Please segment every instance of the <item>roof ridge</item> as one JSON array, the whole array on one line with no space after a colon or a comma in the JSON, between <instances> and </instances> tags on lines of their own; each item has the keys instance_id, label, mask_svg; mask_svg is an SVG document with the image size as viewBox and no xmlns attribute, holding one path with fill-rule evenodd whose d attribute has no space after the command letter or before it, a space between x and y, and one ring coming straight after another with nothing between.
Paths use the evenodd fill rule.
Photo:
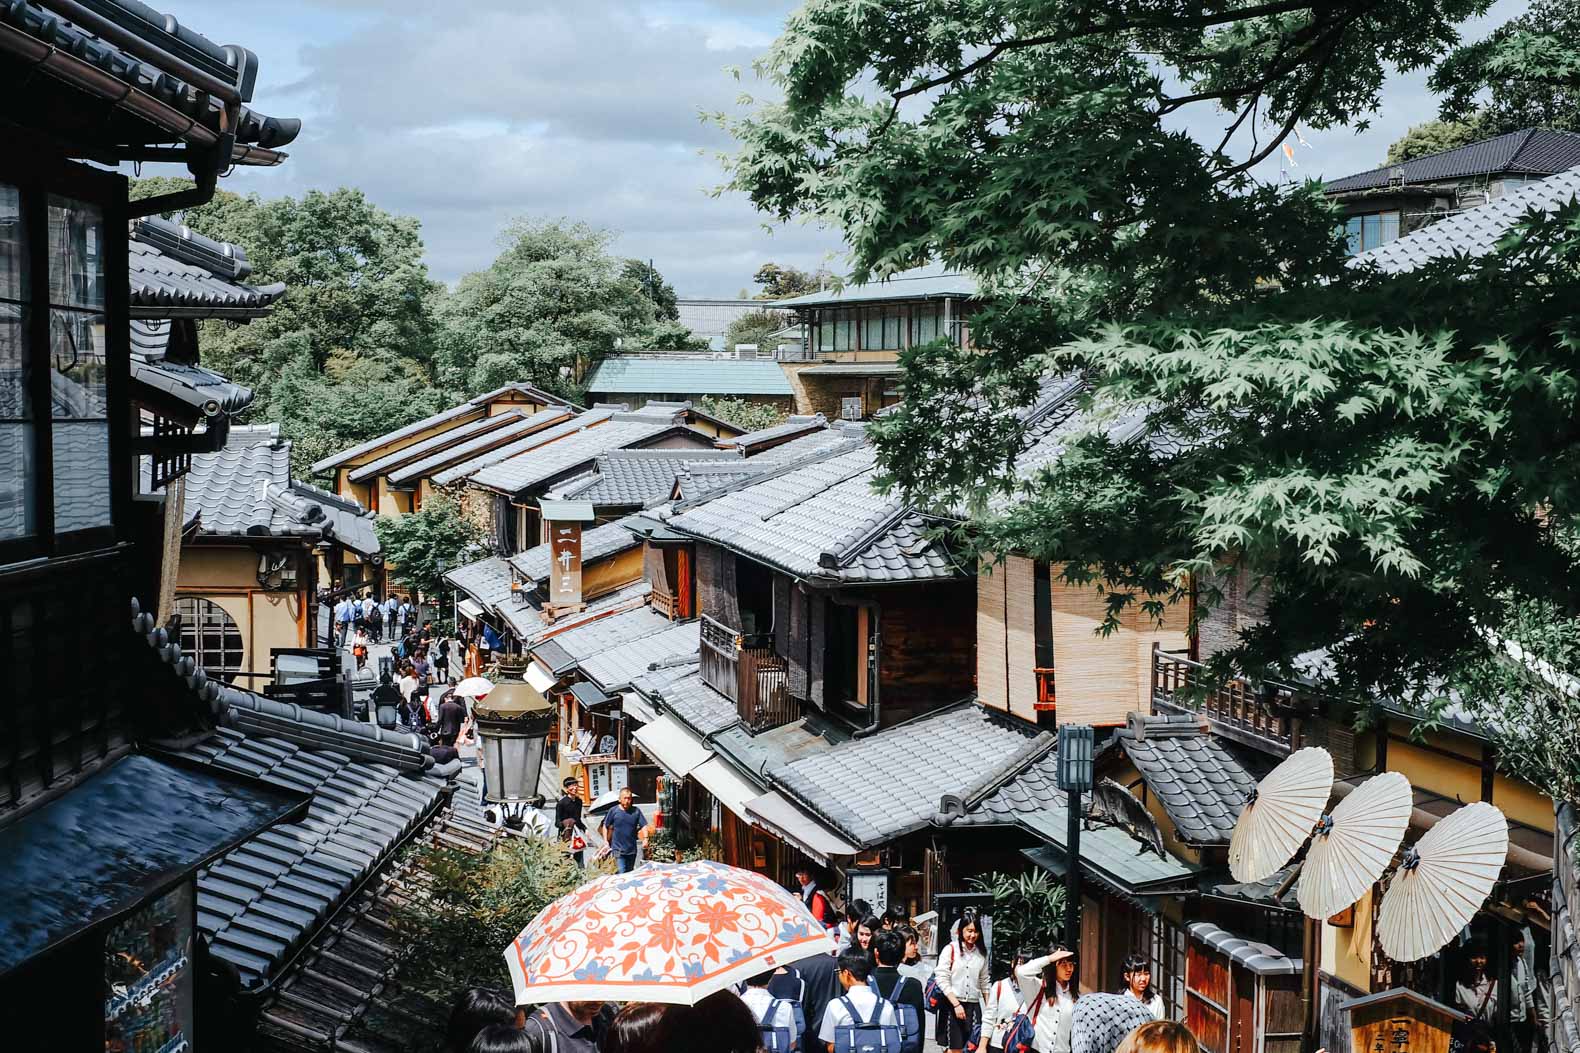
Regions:
<instances>
[{"instance_id":1,"label":"roof ridge","mask_svg":"<svg viewBox=\"0 0 1580 1053\"><path fill-rule=\"evenodd\" d=\"M838 541L831 550L819 553L819 565L829 569L842 569L857 559L861 553L892 528L913 510L906 503L895 503L887 509L873 516L867 522Z\"/></svg>"},{"instance_id":2,"label":"roof ridge","mask_svg":"<svg viewBox=\"0 0 1580 1053\"><path fill-rule=\"evenodd\" d=\"M868 443L864 437L816 450L785 462L758 475L711 490L704 494L675 503L671 509L671 513L679 513L742 489L778 478L790 472L852 451Z\"/></svg>"}]
</instances>

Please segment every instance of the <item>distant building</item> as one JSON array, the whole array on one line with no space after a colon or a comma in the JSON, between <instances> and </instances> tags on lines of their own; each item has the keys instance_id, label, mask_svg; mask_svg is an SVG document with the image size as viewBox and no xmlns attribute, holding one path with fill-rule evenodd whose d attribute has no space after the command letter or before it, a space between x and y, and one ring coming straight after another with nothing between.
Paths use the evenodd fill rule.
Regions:
<instances>
[{"instance_id":1,"label":"distant building","mask_svg":"<svg viewBox=\"0 0 1580 1053\"><path fill-rule=\"evenodd\" d=\"M1495 200L1531 182L1538 181L1580 164L1580 134L1542 129L1527 129L1329 181L1323 189L1343 210L1350 254L1367 252L1451 214Z\"/></svg>"},{"instance_id":2,"label":"distant building","mask_svg":"<svg viewBox=\"0 0 1580 1053\"><path fill-rule=\"evenodd\" d=\"M694 336L707 341L711 350L718 351L728 350L725 343L725 333L731 323L746 314L756 311L771 309L774 305L768 301L745 299L682 298L677 300L680 324L686 327Z\"/></svg>"},{"instance_id":3,"label":"distant building","mask_svg":"<svg viewBox=\"0 0 1580 1053\"><path fill-rule=\"evenodd\" d=\"M587 379L588 400L595 403L623 403L635 407L647 401L688 402L711 396L738 399L771 406L789 413L794 407L794 391L784 370L770 357L749 359L647 355L610 357L600 362Z\"/></svg>"}]
</instances>

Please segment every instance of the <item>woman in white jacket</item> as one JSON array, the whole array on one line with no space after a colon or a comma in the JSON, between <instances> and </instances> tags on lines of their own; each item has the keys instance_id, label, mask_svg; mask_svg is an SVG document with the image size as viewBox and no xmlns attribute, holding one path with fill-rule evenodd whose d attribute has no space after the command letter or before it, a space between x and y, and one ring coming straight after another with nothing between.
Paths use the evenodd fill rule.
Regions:
<instances>
[{"instance_id":1,"label":"woman in white jacket","mask_svg":"<svg viewBox=\"0 0 1580 1053\"><path fill-rule=\"evenodd\" d=\"M950 1053L962 1053L982 1018L982 1007L989 981L988 961L980 945L980 928L975 914L967 914L960 923L956 935L939 955L934 977L946 1003L939 1008L937 1039Z\"/></svg>"},{"instance_id":2,"label":"woman in white jacket","mask_svg":"<svg viewBox=\"0 0 1580 1053\"><path fill-rule=\"evenodd\" d=\"M1034 1016L1034 1050L1038 1053L1070 1053L1074 1004L1078 994L1074 980L1076 957L1074 952L1059 945L1050 953L1023 963L1014 971L1024 1009Z\"/></svg>"},{"instance_id":3,"label":"woman in white jacket","mask_svg":"<svg viewBox=\"0 0 1580 1053\"><path fill-rule=\"evenodd\" d=\"M1025 962L1024 954L1017 951L1012 964L1010 975L993 982L989 987L984 998L981 1031L983 1043L990 1053L1000 1053L1004 1050L1006 1031L1022 1005L1013 971Z\"/></svg>"}]
</instances>

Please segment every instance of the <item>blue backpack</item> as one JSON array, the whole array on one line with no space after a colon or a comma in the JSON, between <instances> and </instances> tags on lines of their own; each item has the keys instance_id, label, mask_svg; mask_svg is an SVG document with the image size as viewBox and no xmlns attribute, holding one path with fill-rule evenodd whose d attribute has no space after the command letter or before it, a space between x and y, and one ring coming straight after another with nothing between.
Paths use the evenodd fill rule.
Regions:
<instances>
[{"instance_id":1,"label":"blue backpack","mask_svg":"<svg viewBox=\"0 0 1580 1053\"><path fill-rule=\"evenodd\" d=\"M880 991L874 978L869 977L868 983L872 990L892 1005L900 1022L901 1045L899 1053L921 1053L923 1033L922 1023L913 1004L900 1001L898 997L908 977L900 976L886 997Z\"/></svg>"},{"instance_id":2,"label":"blue backpack","mask_svg":"<svg viewBox=\"0 0 1580 1053\"><path fill-rule=\"evenodd\" d=\"M1044 993L1040 991L1029 1005L1023 1007L1011 1020L1003 1045L1004 1053L1031 1053L1035 1050L1036 1034L1035 1024L1042 1005Z\"/></svg>"},{"instance_id":3,"label":"blue backpack","mask_svg":"<svg viewBox=\"0 0 1580 1053\"><path fill-rule=\"evenodd\" d=\"M875 1001L870 1018L863 1019L848 996L838 999L848 1013L848 1021L834 1028L834 1053L901 1053L902 1038L899 1025L882 1023L883 1010L888 1003L880 997Z\"/></svg>"},{"instance_id":4,"label":"blue backpack","mask_svg":"<svg viewBox=\"0 0 1580 1053\"><path fill-rule=\"evenodd\" d=\"M768 1053L791 1053L799 1048L799 1039L805 1030L805 1020L803 1011L799 1003L793 1000L775 998L769 1005L759 1026L761 1048ZM792 1009L792 1021L790 1027L778 1026L779 1008L787 1003Z\"/></svg>"}]
</instances>

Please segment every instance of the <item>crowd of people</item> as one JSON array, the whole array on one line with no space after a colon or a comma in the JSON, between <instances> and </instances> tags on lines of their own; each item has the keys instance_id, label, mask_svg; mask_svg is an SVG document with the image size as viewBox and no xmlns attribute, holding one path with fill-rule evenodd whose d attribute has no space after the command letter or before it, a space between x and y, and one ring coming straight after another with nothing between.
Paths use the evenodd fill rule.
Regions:
<instances>
[{"instance_id":1,"label":"crowd of people","mask_svg":"<svg viewBox=\"0 0 1580 1053\"><path fill-rule=\"evenodd\" d=\"M464 994L454 1007L445 1049L459 1053L923 1053L929 1015L937 1044L956 1053L1197 1053L1196 1040L1183 1024L1164 1019L1164 1004L1151 985L1150 964L1138 954L1125 961L1123 992L1095 997L1134 1003L1116 1030L1111 1012L1082 1019L1074 952L1063 946L1015 953L1009 973L993 981L979 917L968 911L959 919L933 965L922 960L918 931L900 906L876 913L864 902L855 899L829 928L839 944L835 955L820 954L751 977L740 988L716 992L692 1006L652 1003L563 1002L526 1010L499 993L475 989ZM803 900L815 890L803 872Z\"/></svg>"}]
</instances>

